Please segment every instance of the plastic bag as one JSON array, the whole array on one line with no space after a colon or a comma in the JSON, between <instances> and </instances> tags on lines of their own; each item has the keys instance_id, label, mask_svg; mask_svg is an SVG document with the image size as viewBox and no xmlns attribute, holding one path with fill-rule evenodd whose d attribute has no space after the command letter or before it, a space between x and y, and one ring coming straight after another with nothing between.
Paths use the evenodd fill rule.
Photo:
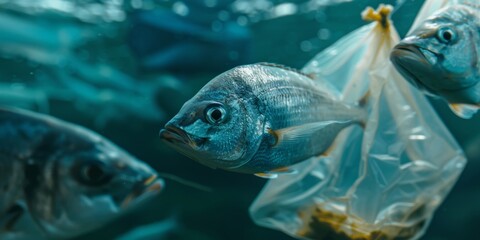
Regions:
<instances>
[{"instance_id":1,"label":"plastic bag","mask_svg":"<svg viewBox=\"0 0 480 240\"><path fill-rule=\"evenodd\" d=\"M364 26L346 36L318 55L304 67L303 72L316 75L318 84L327 81L337 89L337 96L347 102L355 102L369 92L370 116L364 128L355 126L343 131L336 140L329 155L312 159L293 166L300 173L293 175L284 175L269 181L250 208L251 217L259 225L277 229L293 236L311 239L415 239L422 235L434 212L453 186L464 167L466 160L462 151L423 95L409 85L394 69L389 60L389 52L399 40L396 30L385 17L391 9L384 7L376 14L370 10L370 15L380 17L379 21Z\"/></svg>"},{"instance_id":2,"label":"plastic bag","mask_svg":"<svg viewBox=\"0 0 480 240\"><path fill-rule=\"evenodd\" d=\"M408 35L414 30L419 27L420 24L426 19L434 14L434 13L442 8L458 4L463 4L478 5L478 0L426 0L418 14L407 35Z\"/></svg>"}]
</instances>

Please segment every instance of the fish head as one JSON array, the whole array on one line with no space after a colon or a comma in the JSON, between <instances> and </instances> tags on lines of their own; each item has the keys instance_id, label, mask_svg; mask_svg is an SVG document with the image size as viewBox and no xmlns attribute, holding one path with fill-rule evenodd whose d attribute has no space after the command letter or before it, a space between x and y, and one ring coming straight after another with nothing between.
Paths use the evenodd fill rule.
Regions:
<instances>
[{"instance_id":1,"label":"fish head","mask_svg":"<svg viewBox=\"0 0 480 240\"><path fill-rule=\"evenodd\" d=\"M479 66L480 18L477 11L473 10L467 6L459 5L455 5L441 10L426 20L408 36L399 43L393 50L390 57L397 70L411 83L418 88L436 96L442 96L446 94L464 90L473 86L480 80Z\"/></svg>"},{"instance_id":2,"label":"fish head","mask_svg":"<svg viewBox=\"0 0 480 240\"><path fill-rule=\"evenodd\" d=\"M258 148L264 128L264 118L259 109L259 104L252 92L250 85L243 79L244 75L241 70L246 67L241 66L233 69L218 76L205 85L193 98L186 102L180 110L165 126L160 132L160 136L166 144L172 147L179 152L196 161L212 168L219 168L234 171L250 160Z\"/></svg>"},{"instance_id":3,"label":"fish head","mask_svg":"<svg viewBox=\"0 0 480 240\"><path fill-rule=\"evenodd\" d=\"M32 174L37 176L34 182L29 184L26 190L29 211L32 216L48 236L63 237L74 236L98 227L133 207L157 194L164 186L163 181L157 177L156 171L105 139L79 127L73 134L62 133L60 137L47 141L44 149L51 149L55 154L49 155L44 163L37 166L33 165L27 167Z\"/></svg>"}]
</instances>

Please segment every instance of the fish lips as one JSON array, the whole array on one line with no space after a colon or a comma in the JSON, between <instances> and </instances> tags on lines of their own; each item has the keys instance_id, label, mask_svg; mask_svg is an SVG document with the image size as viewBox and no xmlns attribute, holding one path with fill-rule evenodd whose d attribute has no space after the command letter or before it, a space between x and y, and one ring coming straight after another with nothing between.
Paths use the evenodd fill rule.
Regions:
<instances>
[{"instance_id":1,"label":"fish lips","mask_svg":"<svg viewBox=\"0 0 480 240\"><path fill-rule=\"evenodd\" d=\"M182 154L192 159L193 160L213 169L221 168L226 169L230 169L238 167L238 163L230 163L221 159L219 159L204 151L200 150L201 146L209 139L205 137L199 137L191 135L187 133L183 130L173 125L167 124L164 129L161 130L159 134L162 139L165 143L173 148Z\"/></svg>"},{"instance_id":2,"label":"fish lips","mask_svg":"<svg viewBox=\"0 0 480 240\"><path fill-rule=\"evenodd\" d=\"M426 72L425 69L432 68L427 60L425 56L419 48L419 47L409 44L403 44L401 43L395 46L390 55L390 59L395 67L404 78L414 86L429 93L435 94L436 91L429 86L422 82L420 78L413 72ZM425 49L426 52L430 50ZM432 52L432 54L436 54Z\"/></svg>"},{"instance_id":3,"label":"fish lips","mask_svg":"<svg viewBox=\"0 0 480 240\"><path fill-rule=\"evenodd\" d=\"M419 47L413 44L399 43L391 52L390 58L397 70L413 85L431 95L442 95L448 92L462 92L476 85L478 81L466 81L462 75L456 76L455 75L446 73L437 63L439 54L426 48ZM419 77L420 73L423 77Z\"/></svg>"},{"instance_id":4,"label":"fish lips","mask_svg":"<svg viewBox=\"0 0 480 240\"><path fill-rule=\"evenodd\" d=\"M130 194L125 197L120 206L124 209L132 205L137 205L137 203L142 202L156 195L163 189L165 185L163 180L159 178L156 174L154 174L135 184Z\"/></svg>"},{"instance_id":5,"label":"fish lips","mask_svg":"<svg viewBox=\"0 0 480 240\"><path fill-rule=\"evenodd\" d=\"M189 145L193 142L189 135L183 130L179 128L169 125L165 126L165 129L160 130L159 135L162 139L168 143L176 145L178 144L185 145Z\"/></svg>"},{"instance_id":6,"label":"fish lips","mask_svg":"<svg viewBox=\"0 0 480 240\"><path fill-rule=\"evenodd\" d=\"M180 128L172 125L167 125L166 124L165 129L160 130L159 135L167 144L172 145L178 147L180 146L189 148L194 149L196 149L208 139L191 135L187 133L187 132Z\"/></svg>"}]
</instances>

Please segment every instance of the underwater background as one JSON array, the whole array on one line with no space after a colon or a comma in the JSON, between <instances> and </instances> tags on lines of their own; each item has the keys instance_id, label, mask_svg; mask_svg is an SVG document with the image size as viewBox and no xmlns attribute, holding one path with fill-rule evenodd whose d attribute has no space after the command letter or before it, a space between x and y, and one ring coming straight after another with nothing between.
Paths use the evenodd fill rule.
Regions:
<instances>
[{"instance_id":1,"label":"underwater background","mask_svg":"<svg viewBox=\"0 0 480 240\"><path fill-rule=\"evenodd\" d=\"M212 191L205 191L166 179L166 189L154 199L97 230L73 239L113 239L132 229L147 224L172 220L174 224L158 229L158 239L278 239L294 239L282 233L254 225L248 214L248 208L267 180L258 177L210 169L187 158L164 145L158 136L158 132L189 98L213 77L237 65L260 62L271 62L299 68L319 52L343 36L366 23L361 20L360 13L368 6L376 7L379 3L402 4L391 17L401 37L405 35L423 1L333 0L289 1L250 0L187 0L183 1L153 0L73 0L69 1L55 0L0 0L0 103L39 111L89 128L101 134L162 173L173 175L209 187ZM421 239L433 240L452 239L476 239L480 212L480 116L470 120L458 119L441 100L432 99L431 103L466 153L468 160L467 166L451 193L437 211L427 232Z\"/></svg>"}]
</instances>

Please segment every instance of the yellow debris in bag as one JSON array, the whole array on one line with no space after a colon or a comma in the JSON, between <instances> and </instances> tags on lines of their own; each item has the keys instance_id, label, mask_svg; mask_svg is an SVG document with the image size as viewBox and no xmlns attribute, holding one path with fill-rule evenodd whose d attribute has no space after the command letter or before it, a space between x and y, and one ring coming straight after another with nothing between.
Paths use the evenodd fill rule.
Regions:
<instances>
[{"instance_id":1,"label":"yellow debris in bag","mask_svg":"<svg viewBox=\"0 0 480 240\"><path fill-rule=\"evenodd\" d=\"M336 140L329 155L311 159L294 166L298 173L294 175L283 175L269 181L250 208L251 217L257 224L280 230L292 236L310 239L417 239L422 235L437 208L453 186L464 167L466 160L462 151L423 95L409 85L394 69L389 60L389 52L400 39L388 16L392 10L391 6L381 5L377 10L367 9L363 14L364 19L374 22L360 28L344 37L312 59L301 71L315 76L317 84L332 84L336 90L335 94L345 102L353 103L365 95L369 96L369 117L364 128L353 126L342 132Z\"/></svg>"}]
</instances>

